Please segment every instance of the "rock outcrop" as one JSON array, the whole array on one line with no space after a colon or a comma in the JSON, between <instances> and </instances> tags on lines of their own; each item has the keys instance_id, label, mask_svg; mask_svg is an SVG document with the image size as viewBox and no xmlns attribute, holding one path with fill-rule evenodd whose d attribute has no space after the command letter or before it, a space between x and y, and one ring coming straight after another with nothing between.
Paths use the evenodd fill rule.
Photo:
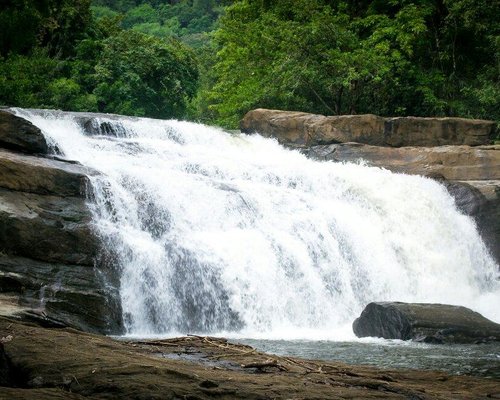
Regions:
<instances>
[{"instance_id":1,"label":"rock outcrop","mask_svg":"<svg viewBox=\"0 0 500 400\"><path fill-rule=\"evenodd\" d=\"M364 161L371 166L386 168L394 172L427 176L440 176L446 180L461 181L496 180L500 180L500 145L480 146L475 147L467 146L453 146L449 145L436 147L406 147L396 148L366 145L358 143L344 143L320 146L313 146L304 151L310 158L343 162L357 162Z\"/></svg>"},{"instance_id":2,"label":"rock outcrop","mask_svg":"<svg viewBox=\"0 0 500 400\"><path fill-rule=\"evenodd\" d=\"M406 146L477 145L488 145L496 135L496 125L494 121L476 120L457 118L437 118L403 117L385 118L369 114L361 115L326 116L306 113L263 109L257 109L248 112L241 121L240 126L241 131L245 133L258 133L267 137L274 137L281 143L299 147L339 143L354 142L372 145L397 147Z\"/></svg>"},{"instance_id":3,"label":"rock outcrop","mask_svg":"<svg viewBox=\"0 0 500 400\"><path fill-rule=\"evenodd\" d=\"M451 305L390 302L369 303L353 324L353 331L359 337L373 336L389 339L413 340L431 343L478 343L490 341L500 341L500 325L485 318L480 314L464 307Z\"/></svg>"},{"instance_id":4,"label":"rock outcrop","mask_svg":"<svg viewBox=\"0 0 500 400\"><path fill-rule=\"evenodd\" d=\"M47 154L48 148L42 133L28 121L11 114L6 110L0 110L0 145L5 146L0 151L0 313L28 320L36 320L48 325L66 325L87 331L102 332L119 332L121 328L121 319L116 291L111 288L104 290L105 280L113 276L102 264L95 268L100 245L91 224L91 214L87 204L86 193L88 177L97 173L76 163L58 160Z\"/></svg>"}]
</instances>

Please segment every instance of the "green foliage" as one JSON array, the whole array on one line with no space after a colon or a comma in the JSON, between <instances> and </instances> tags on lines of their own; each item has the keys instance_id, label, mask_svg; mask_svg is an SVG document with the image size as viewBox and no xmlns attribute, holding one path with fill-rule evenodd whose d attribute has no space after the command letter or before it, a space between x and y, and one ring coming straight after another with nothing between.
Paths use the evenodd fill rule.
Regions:
<instances>
[{"instance_id":1,"label":"green foliage","mask_svg":"<svg viewBox=\"0 0 500 400\"><path fill-rule=\"evenodd\" d=\"M34 47L41 46L47 48L51 55L71 55L74 42L82 38L86 27L90 22L91 17L90 8L90 0L42 0L34 1L12 0L3 0L0 15L0 55L5 56L12 52L16 54L28 54Z\"/></svg>"},{"instance_id":2,"label":"green foliage","mask_svg":"<svg viewBox=\"0 0 500 400\"><path fill-rule=\"evenodd\" d=\"M500 43L500 2L487 0L240 0L92 0L25 0L4 0L0 12L0 103L9 105L109 112L160 117L183 117L235 127L243 114L252 108L261 107L298 110L324 114L373 113L384 115L452 115L500 120Z\"/></svg>"},{"instance_id":3,"label":"green foliage","mask_svg":"<svg viewBox=\"0 0 500 400\"><path fill-rule=\"evenodd\" d=\"M498 53L499 25L495 17L500 12L498 2L463 0L421 0L363 1L281 0L271 1L241 0L228 7L214 38L218 47L217 59L212 74L213 87L204 94L206 102L217 123L233 127L245 112L256 107L291 109L329 114L360 113L374 113L384 115L455 115L499 119Z\"/></svg>"},{"instance_id":4,"label":"green foliage","mask_svg":"<svg viewBox=\"0 0 500 400\"><path fill-rule=\"evenodd\" d=\"M15 55L0 63L0 85L1 101L5 104L27 107L54 108L60 108L70 110L86 110L93 111L97 110L95 97L83 92L78 83L71 79L63 77L65 63L56 60L48 56L46 50L39 49L29 56Z\"/></svg>"},{"instance_id":5,"label":"green foliage","mask_svg":"<svg viewBox=\"0 0 500 400\"><path fill-rule=\"evenodd\" d=\"M218 17L222 11L221 5L225 1L217 0L208 0L156 1L141 1L107 0L94 1L95 5L93 9L97 18L101 16L109 16L109 12L118 12L123 14L122 28L133 29L151 35L162 37L169 37L174 36L197 48L207 44L207 37L201 34L213 30Z\"/></svg>"},{"instance_id":6,"label":"green foliage","mask_svg":"<svg viewBox=\"0 0 500 400\"><path fill-rule=\"evenodd\" d=\"M198 66L194 54L189 48L173 38L159 38L135 31L122 29L123 16L104 5L94 7L93 11L101 16L98 20L90 20L90 0L55 0L35 2L12 0L0 14L0 21L10 22L4 27L0 27L2 51L0 55L0 103L13 106L58 108L80 111L99 111L166 118L184 116L190 99L195 95L198 85ZM147 21L140 16L152 10L151 6L134 7L136 21ZM23 26L29 27L24 33Z\"/></svg>"},{"instance_id":7,"label":"green foliage","mask_svg":"<svg viewBox=\"0 0 500 400\"><path fill-rule=\"evenodd\" d=\"M95 78L96 84L95 93L98 97L99 109L105 112L114 112L131 115L144 115L167 118L183 115L188 101L197 91L198 72L195 59L191 51L177 41L173 40L163 40L134 31L124 31L103 41L103 49L98 63L95 68Z\"/></svg>"}]
</instances>

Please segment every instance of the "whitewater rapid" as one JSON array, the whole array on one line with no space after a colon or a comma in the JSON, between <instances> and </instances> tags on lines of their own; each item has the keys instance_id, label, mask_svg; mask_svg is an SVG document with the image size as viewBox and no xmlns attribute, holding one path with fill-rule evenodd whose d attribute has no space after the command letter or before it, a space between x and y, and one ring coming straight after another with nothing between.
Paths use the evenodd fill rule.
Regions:
<instances>
[{"instance_id":1,"label":"whitewater rapid","mask_svg":"<svg viewBox=\"0 0 500 400\"><path fill-rule=\"evenodd\" d=\"M94 119L94 131L101 129L101 134L85 132L71 115L16 110L18 114L31 121L42 130L55 151L101 173L91 177L91 206L96 231L116 256L124 323L128 334L138 336L201 332L224 333L263 338L335 338L352 335L350 325L369 301L437 302L467 306L500 323L500 285L497 265L487 251L472 220L458 211L453 200L442 185L430 179L399 174L358 164L313 161L298 152L285 149L273 140L254 135L231 134L215 128L187 122L144 119ZM114 136L105 133L105 124L113 127Z\"/></svg>"}]
</instances>

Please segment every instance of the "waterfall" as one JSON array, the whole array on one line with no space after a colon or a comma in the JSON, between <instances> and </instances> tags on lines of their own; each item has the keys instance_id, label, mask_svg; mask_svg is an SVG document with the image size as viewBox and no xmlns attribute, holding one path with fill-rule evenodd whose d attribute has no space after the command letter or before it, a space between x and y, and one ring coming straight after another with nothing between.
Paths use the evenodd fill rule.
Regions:
<instances>
[{"instance_id":1,"label":"waterfall","mask_svg":"<svg viewBox=\"0 0 500 400\"><path fill-rule=\"evenodd\" d=\"M105 244L116 256L124 323L128 333L138 335L196 332L238 332L249 337L333 337L351 324L369 301L437 302L467 306L496 321L500 321L500 285L497 265L488 253L472 220L458 211L453 199L442 185L430 179L393 173L359 164L312 161L296 151L285 149L273 140L254 135L230 134L219 129L188 122L130 118L117 119L96 116L84 130L74 114L18 110L18 114L32 122L43 131L51 145L62 155L99 171L99 175L90 177L93 195L92 209L95 227Z\"/></svg>"}]
</instances>

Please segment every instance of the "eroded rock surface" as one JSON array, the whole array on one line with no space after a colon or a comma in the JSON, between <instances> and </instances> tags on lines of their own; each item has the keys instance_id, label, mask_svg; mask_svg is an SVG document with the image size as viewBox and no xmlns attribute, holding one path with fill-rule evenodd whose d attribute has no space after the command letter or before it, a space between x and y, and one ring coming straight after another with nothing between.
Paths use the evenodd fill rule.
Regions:
<instances>
[{"instance_id":1,"label":"eroded rock surface","mask_svg":"<svg viewBox=\"0 0 500 400\"><path fill-rule=\"evenodd\" d=\"M0 318L0 385L0 399L33 399L40 400L57 398L80 399L185 399L200 400L217 398L222 399L370 399L441 399L492 398L499 393L498 382L488 379L463 376L451 376L443 372L407 370L383 370L365 366L354 366L333 362L305 360L262 353L248 346L233 344L223 339L204 337L192 337L134 342L118 342L110 338L64 329L46 329Z\"/></svg>"},{"instance_id":2,"label":"eroded rock surface","mask_svg":"<svg viewBox=\"0 0 500 400\"><path fill-rule=\"evenodd\" d=\"M492 121L464 119L460 118L438 118L404 117L385 118L369 114L361 115L326 116L306 113L264 109L249 110L240 123L240 130L245 133L258 133L267 137L274 137L281 143L296 146L309 146L351 142L355 142L373 145L398 147L403 146L481 145L489 145L496 134L496 123Z\"/></svg>"},{"instance_id":3,"label":"eroded rock surface","mask_svg":"<svg viewBox=\"0 0 500 400\"><path fill-rule=\"evenodd\" d=\"M467 181L472 180L500 180L500 145L482 146L475 147L463 146L415 147L405 147L397 148L374 146L357 143L345 143L323 146L315 146L303 151L309 156L314 159L344 162L357 162L364 161L371 166L386 168L394 172L430 176L441 176L447 180Z\"/></svg>"},{"instance_id":4,"label":"eroded rock surface","mask_svg":"<svg viewBox=\"0 0 500 400\"><path fill-rule=\"evenodd\" d=\"M465 307L439 304L408 303L392 302L369 303L359 317L354 321L353 326L354 333L359 337L373 336L389 339L414 340L432 343L477 343L489 341L500 341L500 325Z\"/></svg>"}]
</instances>

